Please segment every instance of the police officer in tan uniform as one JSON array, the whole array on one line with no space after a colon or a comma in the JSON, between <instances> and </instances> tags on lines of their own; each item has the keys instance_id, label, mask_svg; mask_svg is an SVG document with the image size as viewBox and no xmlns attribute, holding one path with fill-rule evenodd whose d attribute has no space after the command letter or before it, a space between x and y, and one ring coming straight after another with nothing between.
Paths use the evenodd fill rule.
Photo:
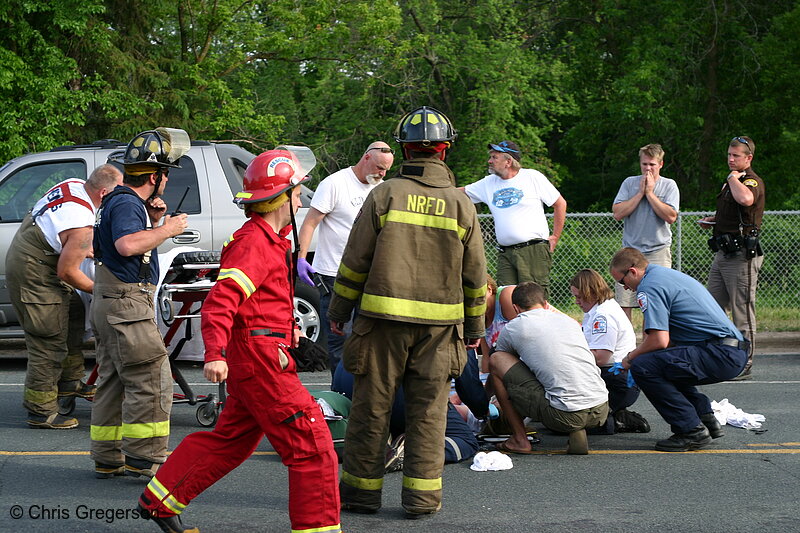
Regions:
<instances>
[{"instance_id":1,"label":"police officer in tan uniform","mask_svg":"<svg viewBox=\"0 0 800 533\"><path fill-rule=\"evenodd\" d=\"M183 130L159 128L138 134L129 144L121 162L125 168L123 183L107 196L98 213L95 231L96 278L91 309L91 320L97 343L96 357L99 375L99 383L92 410L91 431L91 451L97 477L106 478L124 474L151 477L166 457L173 386L167 352L155 321L153 292L159 277L156 247L169 238L181 234L187 225L186 214L166 216L166 205L160 197L167 183L169 168L179 168L178 161L191 145L188 136Z\"/></svg>"},{"instance_id":2,"label":"police officer in tan uniform","mask_svg":"<svg viewBox=\"0 0 800 533\"><path fill-rule=\"evenodd\" d=\"M447 116L432 108L422 107L402 117L394 137L402 145L404 160L398 175L376 188L368 196L354 224L338 272L329 311L332 331L340 333L354 306L359 302L359 314L344 348L343 365L354 377L353 400L346 437L340 491L343 510L373 514L380 508L384 469L384 455L389 429L389 417L396 390L403 385L406 402L406 436L403 474L402 505L410 519L437 512L441 508L444 441L450 378L460 376L466 362L465 338L474 347L483 333L486 286L486 267L481 232L474 206L467 196L456 189L455 177L443 160L456 134Z\"/></svg>"},{"instance_id":3,"label":"police officer in tan uniform","mask_svg":"<svg viewBox=\"0 0 800 533\"><path fill-rule=\"evenodd\" d=\"M763 252L759 242L760 232L765 202L765 191L764 182L751 168L755 147L753 140L745 136L733 138L729 144L727 161L730 171L717 197L717 210L715 215L700 220L701 227L708 228L713 226L713 235L708 244L715 253L709 276L707 288L722 309L730 310L733 323L750 342L747 364L738 379L750 379L756 330L755 301L758 276L763 260Z\"/></svg>"}]
</instances>

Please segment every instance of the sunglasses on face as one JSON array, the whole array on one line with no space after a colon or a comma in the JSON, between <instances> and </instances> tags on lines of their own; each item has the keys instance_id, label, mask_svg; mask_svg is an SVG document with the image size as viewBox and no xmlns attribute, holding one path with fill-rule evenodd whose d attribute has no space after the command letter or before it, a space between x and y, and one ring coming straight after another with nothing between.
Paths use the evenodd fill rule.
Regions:
<instances>
[{"instance_id":1,"label":"sunglasses on face","mask_svg":"<svg viewBox=\"0 0 800 533\"><path fill-rule=\"evenodd\" d=\"M634 265L633 264L629 267L628 267L622 277L618 280L616 280L619 284L624 285L625 285L625 279L631 268L633 268Z\"/></svg>"}]
</instances>

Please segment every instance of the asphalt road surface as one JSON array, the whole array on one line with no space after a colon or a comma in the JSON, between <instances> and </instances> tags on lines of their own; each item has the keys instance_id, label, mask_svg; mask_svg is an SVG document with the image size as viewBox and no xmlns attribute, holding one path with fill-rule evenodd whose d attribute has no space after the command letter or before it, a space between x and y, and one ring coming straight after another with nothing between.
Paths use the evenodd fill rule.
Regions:
<instances>
[{"instance_id":1,"label":"asphalt road surface","mask_svg":"<svg viewBox=\"0 0 800 533\"><path fill-rule=\"evenodd\" d=\"M643 395L633 407L651 422L652 433L590 437L590 456L565 456L566 438L541 431L538 455L512 456L513 469L499 472L473 472L469 462L445 466L443 510L430 518L414 521L405 520L400 503L401 473L387 474L383 492L383 508L375 515L342 514L342 527L347 533L409 531L446 533L531 531L540 532L800 532L800 417L797 400L800 389L800 354L783 353L757 356L753 380L705 386L704 392L717 401L724 399L747 412L762 414L767 418L760 432L725 426L726 435L704 451L685 453L655 453L653 443L671 433ZM90 404L80 399L74 412L81 424L77 430L28 430L21 402L25 360L18 358L1 358L0 371L0 532L57 531L62 532L159 531L155 524L134 517L131 511L145 483L135 478L94 479L92 461L88 457ZM287 472L265 439L254 456L195 500L184 513L184 522L207 532L289 532ZM189 432L202 430L195 418L195 406L177 405L173 408L171 449ZM203 381L200 366L182 362L182 371L198 393L210 393L216 389ZM327 373L303 374L302 381L312 388L325 388Z\"/></svg>"}]
</instances>

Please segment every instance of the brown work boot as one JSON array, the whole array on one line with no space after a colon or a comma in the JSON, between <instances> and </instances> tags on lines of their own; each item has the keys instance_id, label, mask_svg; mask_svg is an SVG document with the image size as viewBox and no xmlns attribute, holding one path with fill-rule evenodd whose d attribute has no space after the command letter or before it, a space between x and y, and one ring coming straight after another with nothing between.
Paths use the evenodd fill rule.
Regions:
<instances>
[{"instance_id":1,"label":"brown work boot","mask_svg":"<svg viewBox=\"0 0 800 533\"><path fill-rule=\"evenodd\" d=\"M125 475L135 477L143 476L151 480L155 475L161 463L155 463L145 460L126 457L125 466Z\"/></svg>"},{"instance_id":2,"label":"brown work boot","mask_svg":"<svg viewBox=\"0 0 800 533\"><path fill-rule=\"evenodd\" d=\"M79 423L77 419L54 413L48 416L29 413L27 423L31 428L42 429L72 429L78 427Z\"/></svg>"},{"instance_id":3,"label":"brown work boot","mask_svg":"<svg viewBox=\"0 0 800 533\"><path fill-rule=\"evenodd\" d=\"M107 479L111 478L115 476L121 476L125 475L125 469L124 465L111 465L95 462L95 477L99 479Z\"/></svg>"},{"instance_id":4,"label":"brown work boot","mask_svg":"<svg viewBox=\"0 0 800 533\"><path fill-rule=\"evenodd\" d=\"M585 428L580 430L574 431L569 434L567 454L580 455L587 455L589 450L587 436Z\"/></svg>"},{"instance_id":5,"label":"brown work boot","mask_svg":"<svg viewBox=\"0 0 800 533\"><path fill-rule=\"evenodd\" d=\"M93 399L97 389L96 385L89 385L79 380L60 382L58 385L58 397L61 398L73 396L88 399Z\"/></svg>"},{"instance_id":6,"label":"brown work boot","mask_svg":"<svg viewBox=\"0 0 800 533\"><path fill-rule=\"evenodd\" d=\"M415 520L429 517L433 515L441 510L442 506L440 501L435 509L428 509L422 510L416 509L404 508L405 512L405 517L408 519Z\"/></svg>"}]
</instances>

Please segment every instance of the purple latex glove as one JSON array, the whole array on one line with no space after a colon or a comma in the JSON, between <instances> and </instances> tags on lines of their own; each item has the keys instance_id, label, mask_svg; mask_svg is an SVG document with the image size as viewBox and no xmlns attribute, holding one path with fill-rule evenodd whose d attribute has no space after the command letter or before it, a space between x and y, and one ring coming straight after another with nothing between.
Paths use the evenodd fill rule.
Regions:
<instances>
[{"instance_id":1,"label":"purple latex glove","mask_svg":"<svg viewBox=\"0 0 800 533\"><path fill-rule=\"evenodd\" d=\"M313 287L315 285L312 279L311 280L311 275L315 274L316 272L313 267L309 264L305 258L298 258L297 268L298 276L302 281L308 285Z\"/></svg>"}]
</instances>

